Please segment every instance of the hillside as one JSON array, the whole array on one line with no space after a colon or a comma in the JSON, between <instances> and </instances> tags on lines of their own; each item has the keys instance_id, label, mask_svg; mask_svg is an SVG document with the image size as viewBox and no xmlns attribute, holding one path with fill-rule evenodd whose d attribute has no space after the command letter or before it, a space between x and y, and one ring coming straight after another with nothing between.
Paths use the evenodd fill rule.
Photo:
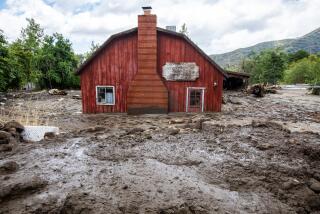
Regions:
<instances>
[{"instance_id":1,"label":"hillside","mask_svg":"<svg viewBox=\"0 0 320 214\"><path fill-rule=\"evenodd\" d=\"M312 53L320 52L320 28L319 28L301 37L294 39L287 39L274 41L270 41L257 44L253 46L244 48L237 49L233 51L222 54L210 55L217 63L223 67L227 67L228 65L233 66L238 66L241 60L249 56L254 53L258 53L264 50L278 47L283 49L284 51L289 52L295 52L302 49Z\"/></svg>"}]
</instances>

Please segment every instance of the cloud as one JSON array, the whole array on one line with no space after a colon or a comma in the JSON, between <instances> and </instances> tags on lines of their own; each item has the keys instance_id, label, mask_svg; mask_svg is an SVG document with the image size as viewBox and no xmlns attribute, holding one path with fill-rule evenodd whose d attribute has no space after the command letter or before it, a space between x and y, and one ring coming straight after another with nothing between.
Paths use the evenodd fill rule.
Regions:
<instances>
[{"instance_id":1,"label":"cloud","mask_svg":"<svg viewBox=\"0 0 320 214\"><path fill-rule=\"evenodd\" d=\"M14 40L19 36L21 28L26 26L25 18L32 17L45 28L45 32L50 34L54 32L62 33L72 41L76 52L83 52L88 51L91 41L101 43L114 33L137 26L137 14L141 14L141 6L152 4L153 11L158 17L158 26L175 25L179 29L182 24L186 22L191 39L209 54L216 53L221 53L248 46L265 41L301 36L319 27L320 13L320 0L196 0L76 0L7 0L5 8L0 9L0 29L3 29L10 40Z\"/></svg>"}]
</instances>

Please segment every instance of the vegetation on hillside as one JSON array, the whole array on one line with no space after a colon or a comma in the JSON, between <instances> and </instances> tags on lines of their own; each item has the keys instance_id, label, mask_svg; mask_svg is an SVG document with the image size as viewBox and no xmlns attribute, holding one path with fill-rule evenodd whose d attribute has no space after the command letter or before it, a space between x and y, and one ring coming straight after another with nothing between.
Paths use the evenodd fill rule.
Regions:
<instances>
[{"instance_id":1,"label":"vegetation on hillside","mask_svg":"<svg viewBox=\"0 0 320 214\"><path fill-rule=\"evenodd\" d=\"M310 55L307 51L300 50L294 53L288 54L284 52L279 49L270 49L254 55L242 61L241 66L241 71L246 72L251 74L250 79L251 83L264 83L275 84L283 82L289 84L302 83L306 83L315 85L320 83L320 56L316 55Z\"/></svg>"}]
</instances>

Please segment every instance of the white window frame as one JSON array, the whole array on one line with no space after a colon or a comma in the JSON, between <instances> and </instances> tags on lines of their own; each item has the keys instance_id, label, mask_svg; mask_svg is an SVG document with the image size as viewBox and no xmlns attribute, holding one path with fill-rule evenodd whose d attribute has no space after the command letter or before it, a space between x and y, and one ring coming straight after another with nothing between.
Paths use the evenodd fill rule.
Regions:
<instances>
[{"instance_id":1,"label":"white window frame","mask_svg":"<svg viewBox=\"0 0 320 214\"><path fill-rule=\"evenodd\" d=\"M186 99L186 112L188 112L189 108L188 109L189 105L189 89L197 89L202 90L202 101L201 112L204 112L204 101L205 103L204 95L206 88L204 87L187 87L186 92L187 90Z\"/></svg>"},{"instance_id":2,"label":"white window frame","mask_svg":"<svg viewBox=\"0 0 320 214\"><path fill-rule=\"evenodd\" d=\"M107 85L97 85L96 88L96 104L99 105L106 105L110 106L115 105L115 95L116 91L115 90L115 86ZM113 92L113 103L104 103L98 102L98 88L112 88Z\"/></svg>"}]
</instances>

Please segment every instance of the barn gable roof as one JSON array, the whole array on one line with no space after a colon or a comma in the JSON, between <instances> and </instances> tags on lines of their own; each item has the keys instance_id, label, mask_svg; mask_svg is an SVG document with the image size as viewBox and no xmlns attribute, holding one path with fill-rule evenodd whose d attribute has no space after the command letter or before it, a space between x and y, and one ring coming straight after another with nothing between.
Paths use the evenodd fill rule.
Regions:
<instances>
[{"instance_id":1,"label":"barn gable roof","mask_svg":"<svg viewBox=\"0 0 320 214\"><path fill-rule=\"evenodd\" d=\"M76 75L80 75L84 68L91 63L97 55L101 52L114 40L123 36L124 36L128 35L132 33L136 33L138 28L136 27L131 29L112 35L88 58L83 64L82 62L81 66L76 70ZM200 54L210 62L213 66L217 68L220 73L225 77L227 77L227 75L223 69L210 57L203 51L189 38L185 35L181 33L179 33L161 28L157 27L157 31L163 33L168 34L179 37L183 39L196 49Z\"/></svg>"}]
</instances>

